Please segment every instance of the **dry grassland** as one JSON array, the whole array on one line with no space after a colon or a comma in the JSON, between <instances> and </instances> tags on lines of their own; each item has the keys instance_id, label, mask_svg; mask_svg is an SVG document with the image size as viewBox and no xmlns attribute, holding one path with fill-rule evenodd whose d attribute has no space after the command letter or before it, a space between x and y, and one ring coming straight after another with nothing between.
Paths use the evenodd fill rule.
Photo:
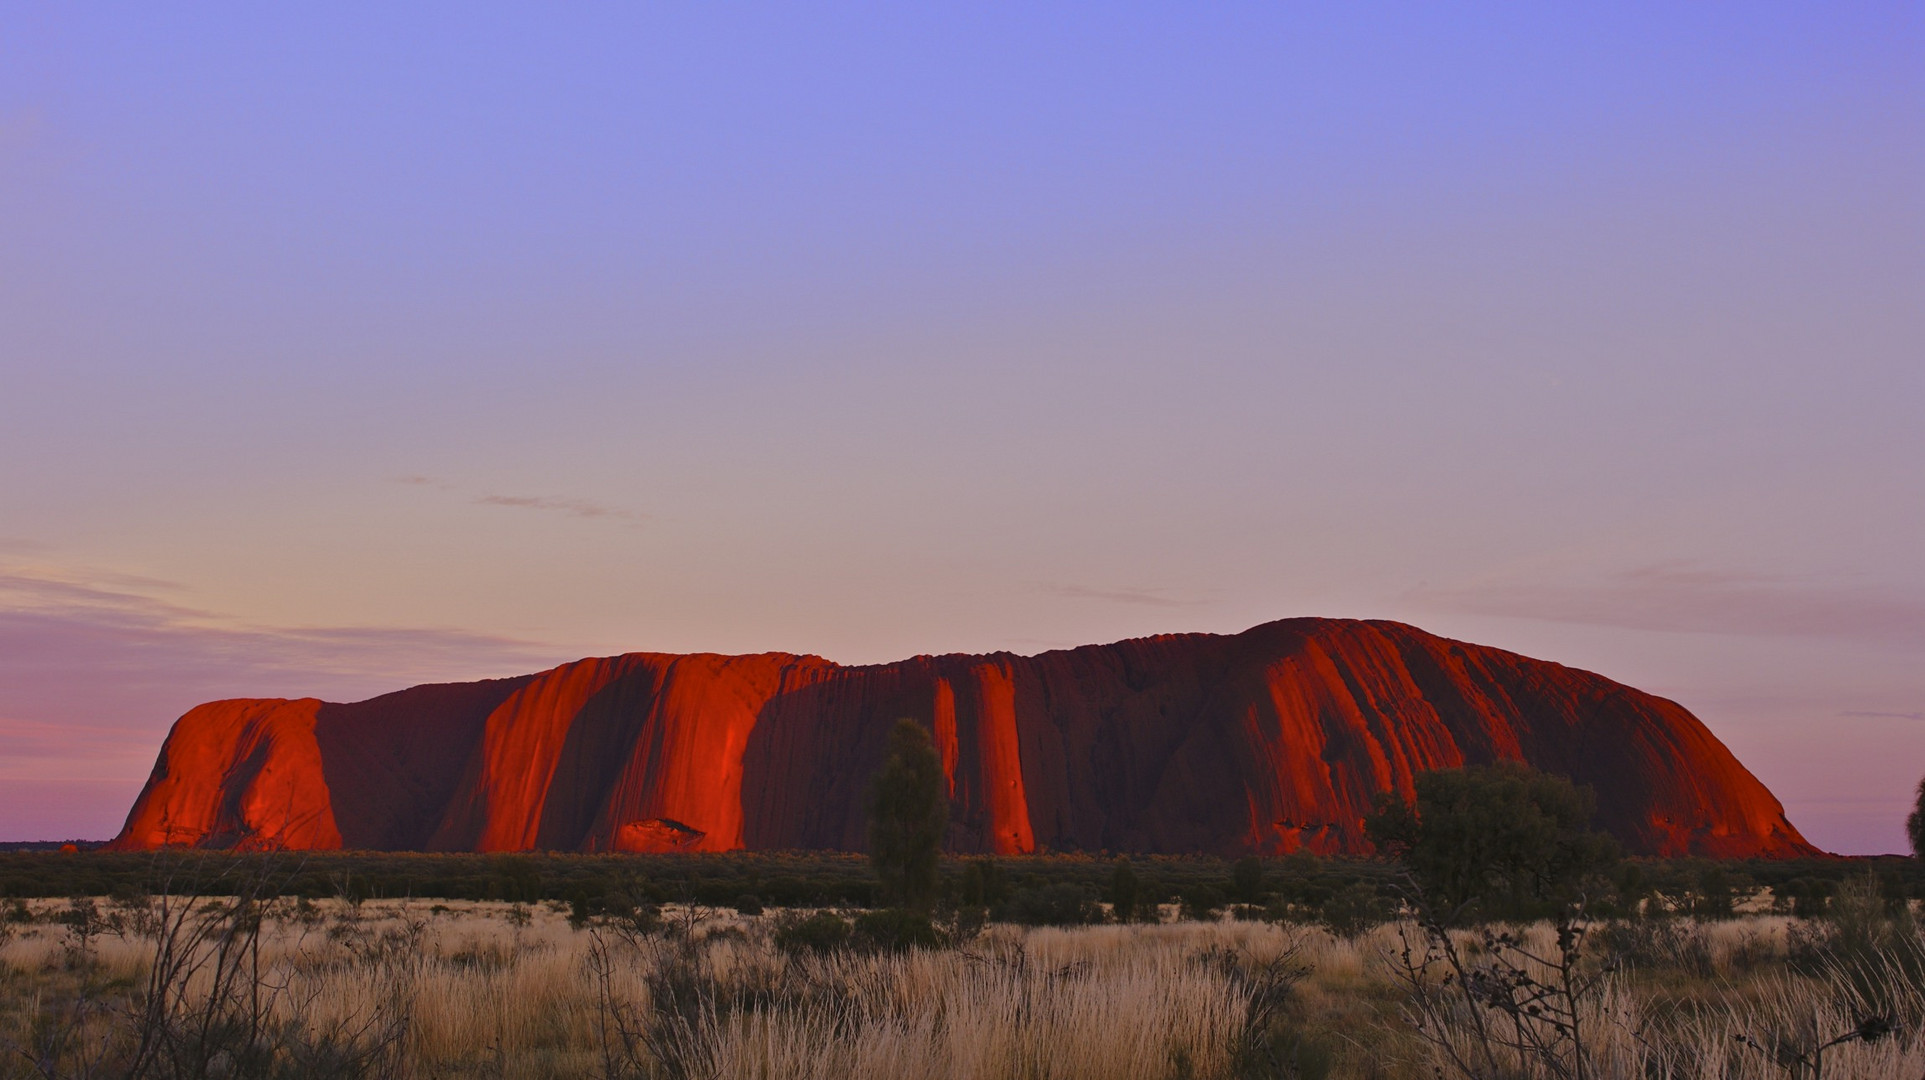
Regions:
<instances>
[{"instance_id":1,"label":"dry grassland","mask_svg":"<svg viewBox=\"0 0 1925 1080\"><path fill-rule=\"evenodd\" d=\"M896 953L786 953L774 944L775 914L751 919L721 911L669 910L666 931L639 935L604 926L574 927L555 906L332 901L299 911L280 901L232 957L237 980L223 990L223 963L202 963L168 987L153 980L160 929L151 917L90 938L51 920L66 904L40 903L37 922L12 924L0 952L0 1076L362 1076L535 1078L621 1076L882 1080L906 1077L1113 1080L1254 1076L1413 1079L1451 1074L1447 1050L1416 1037L1413 990L1397 979L1398 957L1422 936L1411 924L1389 924L1347 941L1313 928L1234 922L1026 929L995 925L957 947ZM1602 1080L1744 1080L1806 1076L1788 1055L1860 1024L1873 1003L1836 969L1800 974L1787 961L1797 927L1785 917L1754 915L1713 924L1672 923L1584 1006L1589 1076ZM1896 1034L1826 1050L1824 1077L1925 1078L1919 995L1889 972L1872 991L1900 1015ZM1507 1058L1492 1075L1557 1075L1539 1063ZM1527 928L1523 943L1549 954L1549 926Z\"/></svg>"}]
</instances>

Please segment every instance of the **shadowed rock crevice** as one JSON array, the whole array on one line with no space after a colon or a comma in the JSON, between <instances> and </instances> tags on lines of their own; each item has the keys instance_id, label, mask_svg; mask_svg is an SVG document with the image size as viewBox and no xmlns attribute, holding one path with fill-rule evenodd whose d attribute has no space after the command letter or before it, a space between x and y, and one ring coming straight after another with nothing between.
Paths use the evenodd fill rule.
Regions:
<instances>
[{"instance_id":1,"label":"shadowed rock crevice","mask_svg":"<svg viewBox=\"0 0 1925 1080\"><path fill-rule=\"evenodd\" d=\"M370 850L419 850L427 845L434 825L460 782L463 768L479 742L488 716L532 676L467 683L424 685L352 704L321 704L313 728L343 847Z\"/></svg>"}]
</instances>

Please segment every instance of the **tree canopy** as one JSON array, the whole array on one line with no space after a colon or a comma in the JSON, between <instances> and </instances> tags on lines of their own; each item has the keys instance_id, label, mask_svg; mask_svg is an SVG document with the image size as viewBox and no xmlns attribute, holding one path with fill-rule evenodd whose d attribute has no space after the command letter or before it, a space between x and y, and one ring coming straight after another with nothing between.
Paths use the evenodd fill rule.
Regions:
<instances>
[{"instance_id":1,"label":"tree canopy","mask_svg":"<svg viewBox=\"0 0 1925 1080\"><path fill-rule=\"evenodd\" d=\"M939 855L948 820L947 784L941 761L922 725L906 719L898 721L890 735L888 757L872 783L870 796L869 849L885 901L919 909L930 907L937 895Z\"/></svg>"},{"instance_id":2,"label":"tree canopy","mask_svg":"<svg viewBox=\"0 0 1925 1080\"><path fill-rule=\"evenodd\" d=\"M1409 803L1390 792L1366 822L1366 832L1381 851L1402 860L1435 915L1453 921L1468 917L1530 917L1579 898L1587 879L1609 868L1619 857L1618 845L1610 837L1587 828L1595 806L1594 792L1513 761L1424 773L1414 777L1415 800Z\"/></svg>"},{"instance_id":3,"label":"tree canopy","mask_svg":"<svg viewBox=\"0 0 1925 1080\"><path fill-rule=\"evenodd\" d=\"M1907 833L1915 857L1925 859L1925 780L1921 780L1917 792L1914 809L1907 819L1906 824Z\"/></svg>"}]
</instances>

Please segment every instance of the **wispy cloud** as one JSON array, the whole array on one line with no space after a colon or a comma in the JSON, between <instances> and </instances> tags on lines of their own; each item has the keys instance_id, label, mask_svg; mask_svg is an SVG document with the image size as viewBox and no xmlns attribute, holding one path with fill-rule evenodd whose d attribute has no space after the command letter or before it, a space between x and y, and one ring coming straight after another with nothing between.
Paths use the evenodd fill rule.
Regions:
<instances>
[{"instance_id":1,"label":"wispy cloud","mask_svg":"<svg viewBox=\"0 0 1925 1080\"><path fill-rule=\"evenodd\" d=\"M1841 717L1868 719L1893 719L1925 722L1925 712L1872 711L1868 710L1847 710L1840 713Z\"/></svg>"},{"instance_id":2,"label":"wispy cloud","mask_svg":"<svg viewBox=\"0 0 1925 1080\"><path fill-rule=\"evenodd\" d=\"M1796 636L1925 641L1925 598L1887 591L1827 587L1782 577L1725 571L1685 562L1661 562L1587 580L1556 582L1536 580L1491 580L1454 587L1414 589L1406 598L1420 606L1470 613L1649 630L1765 636Z\"/></svg>"},{"instance_id":3,"label":"wispy cloud","mask_svg":"<svg viewBox=\"0 0 1925 1080\"><path fill-rule=\"evenodd\" d=\"M17 751L26 730L95 728L152 731L198 701L234 696L325 696L347 701L423 681L510 674L540 668L561 658L537 643L451 628L342 626L288 627L245 622L153 595L166 584L135 576L0 566L0 720Z\"/></svg>"},{"instance_id":4,"label":"wispy cloud","mask_svg":"<svg viewBox=\"0 0 1925 1080\"><path fill-rule=\"evenodd\" d=\"M0 564L0 786L21 798L0 799L0 839L112 833L174 718L199 702L237 696L314 697L347 702L423 682L498 676L538 670L566 658L537 643L450 628L343 626L294 627L254 624L177 602L179 587L141 576L58 567L43 562Z\"/></svg>"},{"instance_id":5,"label":"wispy cloud","mask_svg":"<svg viewBox=\"0 0 1925 1080\"><path fill-rule=\"evenodd\" d=\"M472 504L517 509L552 512L583 519L599 519L636 524L646 519L648 515L595 500L571 496L485 493L470 497ZM408 474L391 478L393 483L416 487L429 487L451 492L459 492L457 486L434 476L418 474Z\"/></svg>"},{"instance_id":6,"label":"wispy cloud","mask_svg":"<svg viewBox=\"0 0 1925 1080\"><path fill-rule=\"evenodd\" d=\"M633 522L641 520L643 515L584 499L560 497L489 494L478 497L474 500L478 504L545 511L554 511L581 518L609 518Z\"/></svg>"},{"instance_id":7,"label":"wispy cloud","mask_svg":"<svg viewBox=\"0 0 1925 1080\"><path fill-rule=\"evenodd\" d=\"M1171 591L1166 589L1122 587L1116 588L1096 588L1075 584L1046 583L1040 586L1043 592L1070 599L1089 600L1166 608L1196 606L1208 601L1171 595Z\"/></svg>"},{"instance_id":8,"label":"wispy cloud","mask_svg":"<svg viewBox=\"0 0 1925 1080\"><path fill-rule=\"evenodd\" d=\"M0 781L66 776L77 773L98 776L104 773L126 776L140 775L151 765L155 747L142 739L131 738L129 729L122 727L0 718Z\"/></svg>"}]
</instances>

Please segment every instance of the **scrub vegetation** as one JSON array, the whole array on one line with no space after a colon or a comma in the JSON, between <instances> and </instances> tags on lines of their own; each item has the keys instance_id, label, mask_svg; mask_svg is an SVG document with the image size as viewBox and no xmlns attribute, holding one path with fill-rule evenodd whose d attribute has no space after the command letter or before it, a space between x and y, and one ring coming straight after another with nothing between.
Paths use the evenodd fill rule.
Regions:
<instances>
[{"instance_id":1,"label":"scrub vegetation","mask_svg":"<svg viewBox=\"0 0 1925 1080\"><path fill-rule=\"evenodd\" d=\"M1508 764L1424 774L1410 804L1384 801L1366 824L1382 859L939 858L943 806L927 740L905 728L871 791L873 856L566 857L21 853L0 862L0 1078L600 1077L605 1078L1353 1078L1357 1080L1802 1080L1925 1075L1925 931L1915 919L1916 860L1751 864L1621 861L1611 840L1588 830L1591 794L1559 779Z\"/></svg>"},{"instance_id":2,"label":"scrub vegetation","mask_svg":"<svg viewBox=\"0 0 1925 1080\"><path fill-rule=\"evenodd\" d=\"M566 903L161 897L22 902L10 906L0 957L0 1077L298 1077L1417 1077L1780 1078L1925 1075L1925 951L1917 926L1867 879L1852 879L1812 918L1745 910L1725 919L1669 914L1586 923L1564 970L1559 928L1548 921L1432 930L1415 918L1342 926L1217 915L1201 922L1165 903L1150 921L1063 926L975 925L960 911L912 922L863 909L769 910L611 903L589 915ZM1577 1041L1557 1031L1568 1005Z\"/></svg>"}]
</instances>

